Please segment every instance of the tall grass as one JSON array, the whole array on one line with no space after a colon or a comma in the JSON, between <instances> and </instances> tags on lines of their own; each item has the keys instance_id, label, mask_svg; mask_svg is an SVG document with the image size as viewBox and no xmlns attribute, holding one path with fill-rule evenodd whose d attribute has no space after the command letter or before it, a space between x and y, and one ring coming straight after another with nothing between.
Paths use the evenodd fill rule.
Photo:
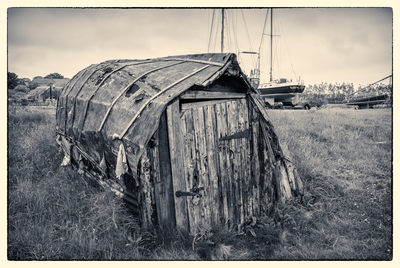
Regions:
<instances>
[{"instance_id":1,"label":"tall grass","mask_svg":"<svg viewBox=\"0 0 400 268\"><path fill-rule=\"evenodd\" d=\"M141 230L135 219L126 209L122 201L110 193L102 191L81 178L70 168L61 168L60 164L63 156L58 150L55 140L55 128L54 111L37 111L26 108L11 108L8 120L8 258L12 260L66 260L77 259L81 260L106 259L146 259L154 257L163 258L169 257L163 250L166 244L159 243L162 236L153 231ZM169 248L179 251L184 251L180 243ZM180 252L179 256L190 257L190 252L185 254ZM177 235L174 240L179 240Z\"/></svg>"},{"instance_id":2,"label":"tall grass","mask_svg":"<svg viewBox=\"0 0 400 268\"><path fill-rule=\"evenodd\" d=\"M293 111L269 111L270 116L281 141L286 144L293 155L293 160L305 182L306 190L302 202L290 202L280 205L274 217L265 217L239 231L216 226L214 230L204 233L200 239L174 231L144 230L139 227L134 218L125 208L123 203L111 194L100 190L78 176L72 169L59 167L62 157L55 143L54 123L54 110L46 110L10 107L8 121L8 258L12 260L76 260L162 259L339 259L392 259L392 245L391 155L392 149L391 114L389 110L377 110L349 111L345 110Z\"/></svg>"},{"instance_id":3,"label":"tall grass","mask_svg":"<svg viewBox=\"0 0 400 268\"><path fill-rule=\"evenodd\" d=\"M303 204L290 204L282 207L281 213L292 219L284 227L282 233L282 242L275 251L275 257L280 258L307 259L391 259L392 253L392 134L392 119L390 110L360 110L332 109L332 110L302 111L270 111L270 117L282 142L286 143L293 154L293 160L305 182L306 190Z\"/></svg>"}]
</instances>

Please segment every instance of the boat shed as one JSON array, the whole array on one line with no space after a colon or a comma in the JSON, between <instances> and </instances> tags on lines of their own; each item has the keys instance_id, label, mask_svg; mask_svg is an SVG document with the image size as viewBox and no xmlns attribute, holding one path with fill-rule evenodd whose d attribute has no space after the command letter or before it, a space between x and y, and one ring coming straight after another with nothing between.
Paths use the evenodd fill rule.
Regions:
<instances>
[{"instance_id":1,"label":"boat shed","mask_svg":"<svg viewBox=\"0 0 400 268\"><path fill-rule=\"evenodd\" d=\"M100 185L110 189L125 199L132 210L136 212L143 226L159 226L174 227L193 233L218 225L241 226L247 221L271 212L275 204L302 194L303 186L294 166L286 158L264 108L260 95L251 86L240 68L235 54L220 54L189 55L140 60L112 60L89 66L75 75L64 88L57 102L57 141L63 149L65 155L62 165L72 164L80 173L95 179Z\"/></svg>"}]
</instances>

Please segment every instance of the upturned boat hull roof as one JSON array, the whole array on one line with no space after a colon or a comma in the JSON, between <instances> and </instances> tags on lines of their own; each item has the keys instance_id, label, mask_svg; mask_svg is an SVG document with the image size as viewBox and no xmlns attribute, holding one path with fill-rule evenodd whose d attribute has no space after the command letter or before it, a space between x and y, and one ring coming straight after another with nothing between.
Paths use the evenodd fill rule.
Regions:
<instances>
[{"instance_id":1,"label":"upturned boat hull roof","mask_svg":"<svg viewBox=\"0 0 400 268\"><path fill-rule=\"evenodd\" d=\"M57 115L57 132L74 140L97 139L109 140L113 139L122 140L128 147L134 157L130 163L136 166L139 158L149 140L158 127L160 116L170 101L194 86L206 89L222 76L234 77L243 92L253 91L246 77L241 70L234 54L219 53L217 54L202 54L178 56L141 60L112 60L89 66L76 74L64 88L58 100Z\"/></svg>"}]
</instances>

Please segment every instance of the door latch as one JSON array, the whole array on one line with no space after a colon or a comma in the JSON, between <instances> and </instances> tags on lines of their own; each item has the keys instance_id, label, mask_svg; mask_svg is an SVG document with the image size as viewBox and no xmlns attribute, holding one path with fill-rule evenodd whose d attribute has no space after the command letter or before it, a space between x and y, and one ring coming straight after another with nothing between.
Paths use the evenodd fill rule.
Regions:
<instances>
[{"instance_id":1,"label":"door latch","mask_svg":"<svg viewBox=\"0 0 400 268\"><path fill-rule=\"evenodd\" d=\"M195 187L193 188L192 188L190 192L178 191L175 192L176 197L180 197L189 196L195 197L195 196L200 198L201 197L203 196L200 193L200 191L204 190L204 187Z\"/></svg>"}]
</instances>

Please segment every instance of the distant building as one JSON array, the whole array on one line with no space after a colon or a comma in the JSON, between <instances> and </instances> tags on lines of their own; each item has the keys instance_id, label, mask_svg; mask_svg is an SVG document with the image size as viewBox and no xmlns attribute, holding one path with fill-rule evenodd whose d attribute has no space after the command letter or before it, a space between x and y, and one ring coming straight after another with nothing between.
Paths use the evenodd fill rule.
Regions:
<instances>
[{"instance_id":1,"label":"distant building","mask_svg":"<svg viewBox=\"0 0 400 268\"><path fill-rule=\"evenodd\" d=\"M68 78L59 79L55 79L39 77L35 77L32 81L32 83L37 83L38 87L28 93L27 98L32 100L41 101L45 101L45 100L50 98L55 99L57 99L61 92L64 86L69 82Z\"/></svg>"},{"instance_id":2,"label":"distant building","mask_svg":"<svg viewBox=\"0 0 400 268\"><path fill-rule=\"evenodd\" d=\"M39 86L33 90L29 92L26 96L26 98L32 101L45 101L46 97L49 98L49 91L50 86L42 85L43 86ZM46 96L47 94L48 96Z\"/></svg>"},{"instance_id":3,"label":"distant building","mask_svg":"<svg viewBox=\"0 0 400 268\"><path fill-rule=\"evenodd\" d=\"M55 87L53 88L61 88L61 89L68 83L70 79L66 78L62 78L64 79L52 79L54 82L53 86Z\"/></svg>"}]
</instances>

